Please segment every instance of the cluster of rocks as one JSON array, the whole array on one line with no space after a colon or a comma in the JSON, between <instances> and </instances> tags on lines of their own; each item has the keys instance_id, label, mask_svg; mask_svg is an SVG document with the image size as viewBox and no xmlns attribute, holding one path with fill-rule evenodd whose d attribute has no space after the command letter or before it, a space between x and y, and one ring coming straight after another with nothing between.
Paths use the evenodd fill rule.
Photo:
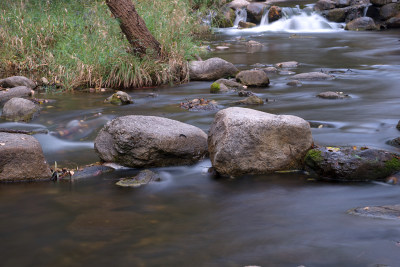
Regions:
<instances>
[{"instance_id":1,"label":"cluster of rocks","mask_svg":"<svg viewBox=\"0 0 400 267\"><path fill-rule=\"evenodd\" d=\"M316 11L318 11L329 20L335 22L339 23L343 22L347 23L345 29L350 30L378 30L384 28L400 28L400 2L397 0L319 0L314 7Z\"/></svg>"},{"instance_id":2,"label":"cluster of rocks","mask_svg":"<svg viewBox=\"0 0 400 267\"><path fill-rule=\"evenodd\" d=\"M383 180L400 169L400 156L386 151L366 148L346 147L314 147L310 124L302 118L289 115L276 115L246 108L232 107L217 112L208 134L195 126L162 117L131 115L116 118L106 124L100 131L94 142L95 151L104 162L135 168L145 168L193 164L209 155L214 170L220 175L233 177L248 174L265 174L284 170L305 169L321 178L350 181ZM40 145L34 137L22 134L0 133L0 181L15 181L50 180L52 176L49 166L46 162ZM150 173L143 173L137 177L121 181L121 186L136 186L158 180Z\"/></svg>"}]
</instances>

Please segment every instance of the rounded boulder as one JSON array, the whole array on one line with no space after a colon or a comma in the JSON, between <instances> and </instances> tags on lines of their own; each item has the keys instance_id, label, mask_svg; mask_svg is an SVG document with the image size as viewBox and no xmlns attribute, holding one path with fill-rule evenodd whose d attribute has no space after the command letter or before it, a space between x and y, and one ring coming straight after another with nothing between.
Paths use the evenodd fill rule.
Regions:
<instances>
[{"instance_id":1,"label":"rounded boulder","mask_svg":"<svg viewBox=\"0 0 400 267\"><path fill-rule=\"evenodd\" d=\"M208 146L212 165L219 174L227 176L234 176L246 174L255 174L270 173L275 171L300 168L304 157L313 142L309 123L299 117L288 115L276 115L245 108L232 107L219 111L216 115L208 136Z\"/></svg>"},{"instance_id":2,"label":"rounded boulder","mask_svg":"<svg viewBox=\"0 0 400 267\"><path fill-rule=\"evenodd\" d=\"M207 137L206 133L197 127L173 120L165 118L152 116L142 116L132 115L117 118L106 124L101 130L95 140L94 144L96 152L103 161L108 162L113 162L130 167L154 167L192 164L203 158L207 152Z\"/></svg>"}]
</instances>

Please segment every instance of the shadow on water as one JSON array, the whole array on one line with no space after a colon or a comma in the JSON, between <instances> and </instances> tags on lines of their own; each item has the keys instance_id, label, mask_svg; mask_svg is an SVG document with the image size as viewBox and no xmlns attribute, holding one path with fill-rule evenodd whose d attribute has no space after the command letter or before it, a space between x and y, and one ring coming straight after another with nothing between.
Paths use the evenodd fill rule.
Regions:
<instances>
[{"instance_id":1,"label":"shadow on water","mask_svg":"<svg viewBox=\"0 0 400 267\"><path fill-rule=\"evenodd\" d=\"M242 266L249 265L272 266L375 266L379 264L397 266L400 261L400 233L398 221L363 218L346 214L346 210L360 206L398 204L400 200L400 187L369 183L357 184L314 182L299 174L279 174L240 178L235 180L213 179L206 171L212 165L208 159L193 166L184 166L156 169L162 177L161 182L134 189L120 188L114 185L118 178L135 174L138 170L120 171L70 183L0 184L0 246L2 266L81 266L85 265L108 266ZM400 152L397 148L386 145L386 141L400 135L395 126L399 120L400 44L398 31L367 33L356 32L314 33L299 34L294 38L287 32L261 32L257 33L236 31L232 34L218 33L210 43L211 47L224 43L231 47L225 51L216 51L212 54L232 62L242 69L248 69L255 63L270 65L283 61L296 60L301 66L290 70L296 73L315 71L334 71L335 79L331 81L306 82L300 87L289 87L287 75L272 74L270 88L254 88L254 92L261 97L276 100L253 108L276 114L290 114L332 126L312 129L315 142L324 145L365 145ZM213 95L209 93L210 82L193 82L186 85L128 92L135 100L135 104L126 106L113 106L102 103L108 94L80 94L43 96L56 101L43 108L40 116L28 124L0 123L1 128L49 129L50 135L35 135L42 145L47 159L52 165L55 160L61 165L84 165L98 160L93 150L93 142L99 129L108 121L117 116L135 114L161 116L192 124L207 132L216 112L191 112L179 108L179 102L200 97L217 100L222 107L228 107L240 97L232 94ZM352 97L344 100L327 100L314 97L322 91L342 91ZM263 46L254 50L248 48L237 36L260 42ZM86 125L81 132L59 133L79 125ZM148 97L148 93L157 93L158 97Z\"/></svg>"}]
</instances>

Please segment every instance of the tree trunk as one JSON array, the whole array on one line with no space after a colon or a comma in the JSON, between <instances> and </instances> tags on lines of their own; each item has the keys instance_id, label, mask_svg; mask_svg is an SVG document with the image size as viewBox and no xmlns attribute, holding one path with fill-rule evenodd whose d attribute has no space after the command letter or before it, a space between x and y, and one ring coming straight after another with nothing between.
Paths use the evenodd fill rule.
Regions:
<instances>
[{"instance_id":1,"label":"tree trunk","mask_svg":"<svg viewBox=\"0 0 400 267\"><path fill-rule=\"evenodd\" d=\"M138 15L132 2L132 0L106 0L106 3L112 13L119 21L121 30L125 35L132 46L135 53L141 56L146 54L151 56L155 58L161 58L161 46L159 42L154 38L146 26L144 20Z\"/></svg>"}]
</instances>

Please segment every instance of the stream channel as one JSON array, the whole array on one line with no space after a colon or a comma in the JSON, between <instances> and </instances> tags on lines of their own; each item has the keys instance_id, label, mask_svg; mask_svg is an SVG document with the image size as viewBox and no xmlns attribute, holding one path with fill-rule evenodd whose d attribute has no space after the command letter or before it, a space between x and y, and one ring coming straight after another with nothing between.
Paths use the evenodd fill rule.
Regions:
<instances>
[{"instance_id":1,"label":"stream channel","mask_svg":"<svg viewBox=\"0 0 400 267\"><path fill-rule=\"evenodd\" d=\"M123 170L71 182L44 182L20 184L0 184L0 244L1 266L296 266L400 266L400 221L368 218L346 214L346 210L360 206L400 204L400 186L381 183L338 183L310 180L306 175L285 173L228 179L214 179L206 172L212 163L207 159L193 166L182 166L153 169L161 175L163 181L138 188L121 188L115 185L119 178L135 175L139 170ZM275 114L292 114L326 127L311 129L316 144L327 146L349 145L374 147L400 153L400 149L386 144L387 141L400 136L400 132L395 127L400 118L400 31L364 32L349 32L339 29L269 29L265 27L242 31L231 29L220 31L210 38L210 46L227 45L230 49L209 53L234 63L239 69L251 69L253 64L273 64L285 61L297 61L302 65L289 71L297 73L316 71L331 71L336 79L327 81L304 81L301 87L287 86L288 73L270 74L271 86L252 90L260 97L271 100L262 106L247 107ZM74 93L38 95L55 101L45 105L39 117L27 124L0 121L0 128L29 129L48 129L51 134L37 134L49 164L73 168L99 161L93 149L93 142L100 128L114 117L131 114L161 116L195 125L207 132L217 111L188 111L180 108L178 103L200 97L217 100L221 108L235 106L231 103L241 99L235 94L209 94L211 82L191 82L180 86L153 88L128 91L135 101L134 105L116 106L102 103L109 94ZM350 95L350 99L332 100L316 98L317 94L326 91L340 91ZM60 136L59 132L79 124L82 119L85 124L83 130ZM247 47L244 41L238 40L239 36L262 43L263 47ZM149 93L157 93L158 97L149 97Z\"/></svg>"}]
</instances>

